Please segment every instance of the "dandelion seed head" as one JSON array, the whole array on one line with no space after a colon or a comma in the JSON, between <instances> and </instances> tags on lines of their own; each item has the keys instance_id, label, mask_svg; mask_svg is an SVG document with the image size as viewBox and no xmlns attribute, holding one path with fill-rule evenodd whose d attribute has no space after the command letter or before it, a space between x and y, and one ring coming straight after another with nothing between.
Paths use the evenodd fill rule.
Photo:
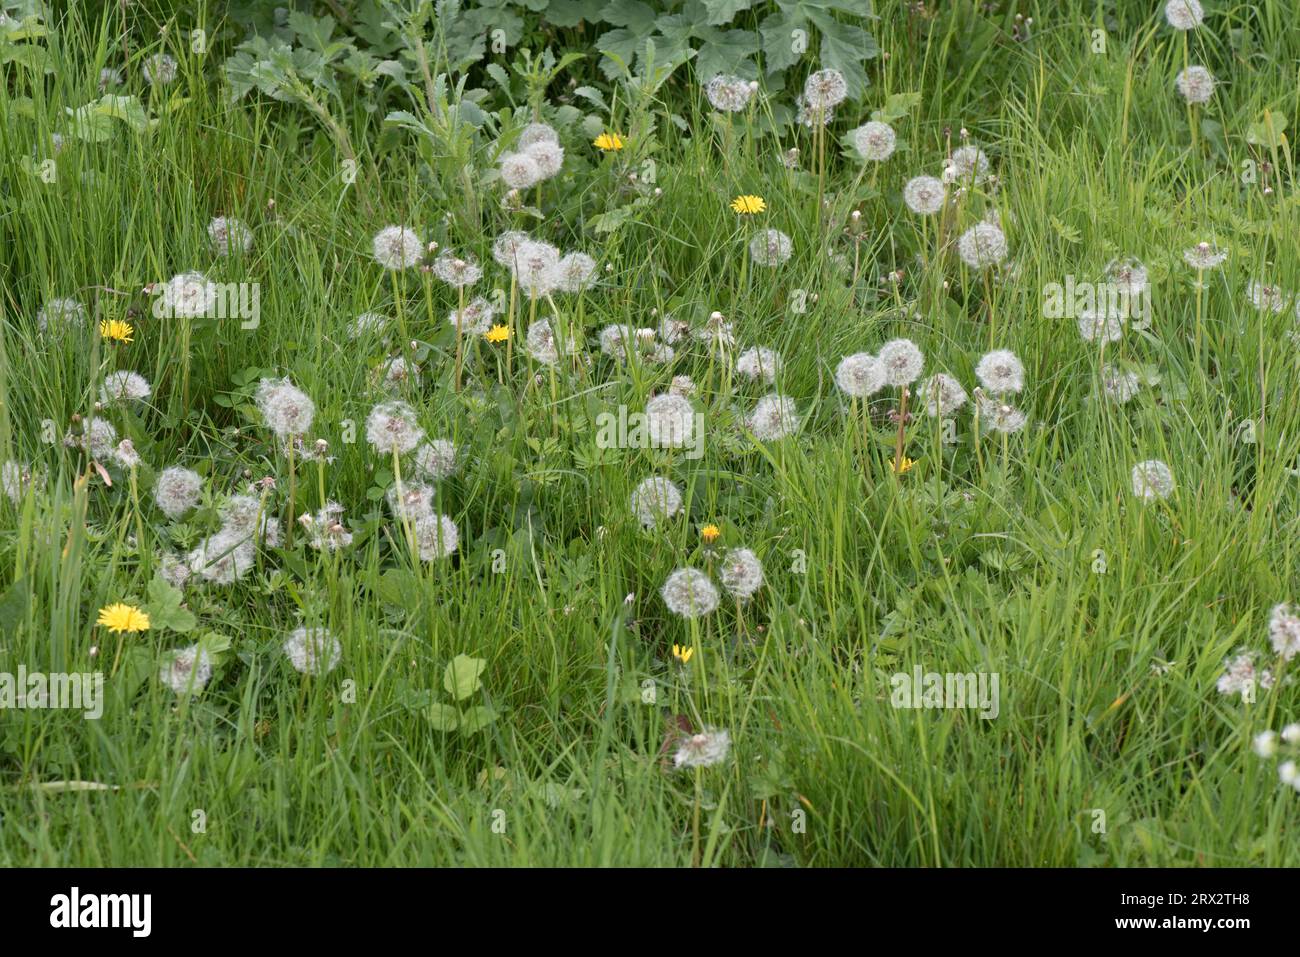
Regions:
<instances>
[{"instance_id":1,"label":"dandelion seed head","mask_svg":"<svg viewBox=\"0 0 1300 957\"><path fill-rule=\"evenodd\" d=\"M71 327L86 324L86 309L81 303L71 298L63 297L50 299L37 313L38 329L44 333L60 333Z\"/></svg>"},{"instance_id":2,"label":"dandelion seed head","mask_svg":"<svg viewBox=\"0 0 1300 957\"><path fill-rule=\"evenodd\" d=\"M633 514L644 527L653 529L659 522L672 518L681 511L683 500L682 494L678 487L668 479L659 477L652 477L644 480L633 490L630 501Z\"/></svg>"},{"instance_id":3,"label":"dandelion seed head","mask_svg":"<svg viewBox=\"0 0 1300 957\"><path fill-rule=\"evenodd\" d=\"M946 197L946 188L943 182L935 177L922 175L915 177L908 181L903 190L904 201L910 210L917 215L932 215L942 210Z\"/></svg>"},{"instance_id":4,"label":"dandelion seed head","mask_svg":"<svg viewBox=\"0 0 1300 957\"><path fill-rule=\"evenodd\" d=\"M287 378L278 379L262 378L254 396L255 401L267 427L282 441L304 434L310 429L317 409L312 399L299 389Z\"/></svg>"},{"instance_id":5,"label":"dandelion seed head","mask_svg":"<svg viewBox=\"0 0 1300 957\"><path fill-rule=\"evenodd\" d=\"M849 133L850 140L857 153L865 160L878 162L886 160L894 153L896 146L896 133L887 123L871 121Z\"/></svg>"},{"instance_id":6,"label":"dandelion seed head","mask_svg":"<svg viewBox=\"0 0 1300 957\"><path fill-rule=\"evenodd\" d=\"M996 350L983 356L975 368L975 374L985 389L994 394L1017 393L1023 390L1025 381L1023 364L1015 354L1008 350Z\"/></svg>"},{"instance_id":7,"label":"dandelion seed head","mask_svg":"<svg viewBox=\"0 0 1300 957\"><path fill-rule=\"evenodd\" d=\"M783 362L780 355L772 349L763 347L753 347L741 353L736 359L736 369L737 373L753 381L760 381L768 385L773 384L782 367Z\"/></svg>"},{"instance_id":8,"label":"dandelion seed head","mask_svg":"<svg viewBox=\"0 0 1300 957\"><path fill-rule=\"evenodd\" d=\"M454 288L466 288L477 282L482 277L482 268L472 259L460 257L448 250L439 255L433 264L433 272L436 277Z\"/></svg>"},{"instance_id":9,"label":"dandelion seed head","mask_svg":"<svg viewBox=\"0 0 1300 957\"><path fill-rule=\"evenodd\" d=\"M1194 29L1202 23L1204 18L1204 12L1199 0L1167 0L1164 10L1166 21L1173 28L1180 31L1186 31Z\"/></svg>"},{"instance_id":10,"label":"dandelion seed head","mask_svg":"<svg viewBox=\"0 0 1300 957\"><path fill-rule=\"evenodd\" d=\"M707 728L702 732L682 738L679 742L674 758L675 769L711 767L725 761L730 749L730 734L725 730Z\"/></svg>"},{"instance_id":11,"label":"dandelion seed head","mask_svg":"<svg viewBox=\"0 0 1300 957\"><path fill-rule=\"evenodd\" d=\"M985 431L992 431L1004 434L1013 434L1023 429L1027 422L1027 417L1023 411L992 397L980 395L977 406L981 428Z\"/></svg>"},{"instance_id":12,"label":"dandelion seed head","mask_svg":"<svg viewBox=\"0 0 1300 957\"><path fill-rule=\"evenodd\" d=\"M754 93L754 88L742 78L734 75L719 74L712 77L705 85L704 90L706 98L716 111L731 113L740 112L747 107Z\"/></svg>"},{"instance_id":13,"label":"dandelion seed head","mask_svg":"<svg viewBox=\"0 0 1300 957\"><path fill-rule=\"evenodd\" d=\"M886 384L893 386L905 386L916 380L922 374L924 363L923 354L917 345L909 339L900 338L889 341L881 347L877 359L884 371Z\"/></svg>"},{"instance_id":14,"label":"dandelion seed head","mask_svg":"<svg viewBox=\"0 0 1300 957\"><path fill-rule=\"evenodd\" d=\"M332 671L339 663L342 653L341 644L328 628L321 627L299 627L290 634L284 643L283 650L294 669L300 673L320 676Z\"/></svg>"},{"instance_id":15,"label":"dandelion seed head","mask_svg":"<svg viewBox=\"0 0 1300 957\"><path fill-rule=\"evenodd\" d=\"M719 579L724 589L735 598L742 602L748 601L762 586L764 581L763 565L754 552L746 548L733 548L725 553L718 569Z\"/></svg>"},{"instance_id":16,"label":"dandelion seed head","mask_svg":"<svg viewBox=\"0 0 1300 957\"><path fill-rule=\"evenodd\" d=\"M694 568L686 567L677 570L670 574L661 590L661 596L671 613L686 618L695 618L711 614L718 606L720 597L717 589L706 574Z\"/></svg>"},{"instance_id":17,"label":"dandelion seed head","mask_svg":"<svg viewBox=\"0 0 1300 957\"><path fill-rule=\"evenodd\" d=\"M174 318L199 318L214 315L217 293L216 286L203 273L192 271L174 276L160 287L161 307L163 315Z\"/></svg>"},{"instance_id":18,"label":"dandelion seed head","mask_svg":"<svg viewBox=\"0 0 1300 957\"><path fill-rule=\"evenodd\" d=\"M246 254L251 248L253 243L253 233L241 220L229 217L214 217L206 228L216 256L227 257L236 249Z\"/></svg>"},{"instance_id":19,"label":"dandelion seed head","mask_svg":"<svg viewBox=\"0 0 1300 957\"><path fill-rule=\"evenodd\" d=\"M960 147L952 152L949 164L956 179L977 184L984 182L988 178L990 167L989 159L982 149L972 144Z\"/></svg>"},{"instance_id":20,"label":"dandelion seed head","mask_svg":"<svg viewBox=\"0 0 1300 957\"><path fill-rule=\"evenodd\" d=\"M597 273L595 260L586 254L578 252L572 252L565 255L553 266L550 281L551 287L561 292L576 293L590 288L594 283Z\"/></svg>"},{"instance_id":21,"label":"dandelion seed head","mask_svg":"<svg viewBox=\"0 0 1300 957\"><path fill-rule=\"evenodd\" d=\"M164 53L158 53L148 58L143 67L143 74L146 82L151 84L168 85L175 81L177 74L177 62L171 55Z\"/></svg>"},{"instance_id":22,"label":"dandelion seed head","mask_svg":"<svg viewBox=\"0 0 1300 957\"><path fill-rule=\"evenodd\" d=\"M539 179L549 179L559 174L562 170L565 153L563 147L557 142L539 142L525 148L525 155L532 159L537 168Z\"/></svg>"},{"instance_id":23,"label":"dandelion seed head","mask_svg":"<svg viewBox=\"0 0 1300 957\"><path fill-rule=\"evenodd\" d=\"M968 395L958 380L944 373L935 373L922 381L918 387L918 396L927 414L931 417L945 417L959 410L968 400Z\"/></svg>"},{"instance_id":24,"label":"dandelion seed head","mask_svg":"<svg viewBox=\"0 0 1300 957\"><path fill-rule=\"evenodd\" d=\"M1167 499L1176 488L1172 472L1167 464L1159 460L1147 460L1136 464L1131 471L1132 490L1135 497L1144 502Z\"/></svg>"},{"instance_id":25,"label":"dandelion seed head","mask_svg":"<svg viewBox=\"0 0 1300 957\"><path fill-rule=\"evenodd\" d=\"M105 406L121 402L143 401L149 398L152 392L151 387L147 380L137 372L122 370L107 374L100 388L100 401Z\"/></svg>"},{"instance_id":26,"label":"dandelion seed head","mask_svg":"<svg viewBox=\"0 0 1300 957\"><path fill-rule=\"evenodd\" d=\"M418 472L433 481L442 481L454 474L458 465L458 451L454 443L445 439L434 439L420 446L414 456L414 463Z\"/></svg>"},{"instance_id":27,"label":"dandelion seed head","mask_svg":"<svg viewBox=\"0 0 1300 957\"><path fill-rule=\"evenodd\" d=\"M1281 657L1283 661L1288 662L1300 651L1300 619L1289 604L1282 603L1275 606L1271 611L1268 628L1271 645L1275 653Z\"/></svg>"},{"instance_id":28,"label":"dandelion seed head","mask_svg":"<svg viewBox=\"0 0 1300 957\"><path fill-rule=\"evenodd\" d=\"M1103 395L1109 400L1122 405L1130 401L1140 391L1140 380L1136 374L1110 364L1105 364L1101 370L1101 379Z\"/></svg>"},{"instance_id":29,"label":"dandelion seed head","mask_svg":"<svg viewBox=\"0 0 1300 957\"><path fill-rule=\"evenodd\" d=\"M177 695L196 694L203 690L211 678L213 669L210 654L196 644L174 652L169 659L160 669L159 680Z\"/></svg>"},{"instance_id":30,"label":"dandelion seed head","mask_svg":"<svg viewBox=\"0 0 1300 957\"><path fill-rule=\"evenodd\" d=\"M981 269L999 264L1007 258L1008 246L1005 235L999 226L989 222L980 222L963 233L958 241L958 253L965 264L972 269Z\"/></svg>"},{"instance_id":31,"label":"dandelion seed head","mask_svg":"<svg viewBox=\"0 0 1300 957\"><path fill-rule=\"evenodd\" d=\"M676 448L688 446L693 441L695 426L695 411L689 400L682 396L669 393L652 397L647 403L644 415L647 433L651 444L658 448Z\"/></svg>"},{"instance_id":32,"label":"dandelion seed head","mask_svg":"<svg viewBox=\"0 0 1300 957\"><path fill-rule=\"evenodd\" d=\"M419 262L424 254L424 245L415 231L405 226L393 225L381 229L372 239L372 255L376 262L383 268L396 271L413 267Z\"/></svg>"},{"instance_id":33,"label":"dandelion seed head","mask_svg":"<svg viewBox=\"0 0 1300 957\"><path fill-rule=\"evenodd\" d=\"M1204 241L1183 251L1183 259L1191 267L1199 271L1204 271L1217 268L1226 261L1228 254L1211 243Z\"/></svg>"},{"instance_id":34,"label":"dandelion seed head","mask_svg":"<svg viewBox=\"0 0 1300 957\"><path fill-rule=\"evenodd\" d=\"M155 501L160 509L168 518L177 519L183 516L197 505L202 491L203 481L201 476L195 471L179 466L170 466L162 471L155 482L154 493Z\"/></svg>"},{"instance_id":35,"label":"dandelion seed head","mask_svg":"<svg viewBox=\"0 0 1300 957\"><path fill-rule=\"evenodd\" d=\"M409 405L399 400L377 404L368 415L366 426L367 440L377 454L389 456L408 452L417 446L424 436L424 431L418 424L414 411Z\"/></svg>"},{"instance_id":36,"label":"dandelion seed head","mask_svg":"<svg viewBox=\"0 0 1300 957\"><path fill-rule=\"evenodd\" d=\"M448 516L430 514L417 519L413 529L420 561L433 561L449 557L456 552L459 542L459 531L454 521Z\"/></svg>"},{"instance_id":37,"label":"dandelion seed head","mask_svg":"<svg viewBox=\"0 0 1300 957\"><path fill-rule=\"evenodd\" d=\"M800 421L795 400L786 396L774 393L759 399L746 422L746 426L756 439L763 442L776 441L796 433L800 425Z\"/></svg>"},{"instance_id":38,"label":"dandelion seed head","mask_svg":"<svg viewBox=\"0 0 1300 957\"><path fill-rule=\"evenodd\" d=\"M1176 88L1188 103L1199 104L1206 103L1212 98L1216 83L1215 78L1209 70L1202 66L1189 66L1178 73L1175 82Z\"/></svg>"},{"instance_id":39,"label":"dandelion seed head","mask_svg":"<svg viewBox=\"0 0 1300 957\"><path fill-rule=\"evenodd\" d=\"M812 73L806 80L803 92L804 101L811 109L825 111L838 105L845 100L848 94L848 85L842 73L834 69L824 69Z\"/></svg>"},{"instance_id":40,"label":"dandelion seed head","mask_svg":"<svg viewBox=\"0 0 1300 957\"><path fill-rule=\"evenodd\" d=\"M749 245L750 255L756 264L769 267L780 266L789 260L793 251L793 243L789 236L776 229L766 229L759 232L751 241Z\"/></svg>"},{"instance_id":41,"label":"dandelion seed head","mask_svg":"<svg viewBox=\"0 0 1300 957\"><path fill-rule=\"evenodd\" d=\"M499 170L502 181L511 189L526 189L541 181L543 173L538 162L530 152L505 153L500 160Z\"/></svg>"},{"instance_id":42,"label":"dandelion seed head","mask_svg":"<svg viewBox=\"0 0 1300 957\"><path fill-rule=\"evenodd\" d=\"M885 387L886 383L885 370L876 357L864 351L844 357L837 366L835 373L836 384L846 395L856 398L862 398L872 395Z\"/></svg>"},{"instance_id":43,"label":"dandelion seed head","mask_svg":"<svg viewBox=\"0 0 1300 957\"><path fill-rule=\"evenodd\" d=\"M555 277L555 271L560 259L559 249L549 243L533 240L527 240L518 245L515 252L514 272L520 288L530 295L538 297L544 296L552 290Z\"/></svg>"}]
</instances>

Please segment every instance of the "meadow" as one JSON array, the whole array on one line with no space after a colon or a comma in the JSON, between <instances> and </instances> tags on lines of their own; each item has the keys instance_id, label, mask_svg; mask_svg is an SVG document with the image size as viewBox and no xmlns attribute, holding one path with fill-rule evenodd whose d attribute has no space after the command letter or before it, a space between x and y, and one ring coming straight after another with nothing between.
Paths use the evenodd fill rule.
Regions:
<instances>
[{"instance_id":1,"label":"meadow","mask_svg":"<svg viewBox=\"0 0 1300 957\"><path fill-rule=\"evenodd\" d=\"M148 2L59 5L3 0L0 40L0 862L7 866L1296 866L1300 722L1290 660L1299 652L1300 224L1291 136L1300 120L1300 36L1290 1L1150 0L858 3L853 0L341 0L312 4Z\"/></svg>"}]
</instances>

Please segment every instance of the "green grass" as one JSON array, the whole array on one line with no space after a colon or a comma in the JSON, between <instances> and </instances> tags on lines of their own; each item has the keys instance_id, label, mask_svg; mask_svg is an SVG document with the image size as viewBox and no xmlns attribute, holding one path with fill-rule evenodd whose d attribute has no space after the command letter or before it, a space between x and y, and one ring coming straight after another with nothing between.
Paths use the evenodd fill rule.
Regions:
<instances>
[{"instance_id":1,"label":"green grass","mask_svg":"<svg viewBox=\"0 0 1300 957\"><path fill-rule=\"evenodd\" d=\"M764 133L715 125L688 65L642 102L620 89L610 128L641 131L620 155L601 156L578 126L564 130L565 173L542 185L540 221L500 208L501 184L483 183L496 136L479 134L468 194L442 143L382 123L386 111L350 95L341 113L374 208L341 182L339 149L306 111L265 99L227 101L219 63L239 36L217 30L207 55L183 53L173 87L146 89L138 65L163 42L149 14L132 14L128 92L140 95L157 126L92 144L68 137L52 183L31 171L72 109L96 99L99 67L124 61L119 12L53 23L49 76L2 67L0 454L46 472L44 489L0 506L0 671L108 671L103 719L58 710L0 711L0 861L7 865L690 865L697 804L704 865L1296 866L1297 796L1250 747L1251 736L1294 719L1297 693L1267 644L1269 608L1297 598L1300 413L1294 315L1256 312L1243 291L1252 278L1300 291L1293 155L1247 144L1246 131L1267 109L1296 129L1300 39L1280 4L1220 5L1190 38L1190 54L1221 80L1193 148L1187 108L1172 86L1185 52L1153 2L1024 4L1032 39L1010 39L1015 6L991 15L961 1L926 19L882 3L867 98L842 106L831 131L827 213L815 221L816 178L782 165L785 149L815 155L804 128ZM331 443L323 484L358 538L349 551L263 548L256 569L235 585L186 588L196 629L117 637L94 625L99 607L146 600L159 553L190 548L217 529L221 498L273 475L272 508L287 515L289 466L249 398L260 375L288 376L317 402L315 437ZM536 380L516 342L513 370L497 384L499 346L474 343L464 392L452 390L455 291L412 270L390 277L368 255L373 233L402 222L487 265L476 294L510 286L489 255L494 236L513 227L598 258L601 284L558 307L584 326L590 369ZM413 565L381 496L393 470L363 440L377 368L401 343L346 334L359 312L398 313L420 348L421 383L403 388L429 435L456 441L464 464L436 495L462 532L454 559ZM969 406L957 414L953 446L921 415L907 431L912 471L892 477L894 389L873 396L867 435L833 382L839 359L901 335L972 391L974 366L991 345L1014 350L1026 365L1025 430L976 442ZM742 383L699 347L683 344L671 366L615 365L594 346L605 324L658 325L656 310L700 323L715 309L733 321L740 346L769 345L786 360L776 388L799 403L800 435L759 444L741 426L764 387ZM1120 254L1140 257L1151 271L1154 320L1106 349L1147 379L1128 405L1097 400L1097 353L1070 321L1042 315L1045 283L1093 279ZM998 186L975 188L956 212L955 232L997 210L1016 269L988 284L935 244L898 196L907 178L939 172L962 127L989 152ZM731 602L693 626L669 614L657 590L677 566L716 567L698 532L708 522L764 559L766 586L740 614ZM678 374L694 377L708 428L700 460L652 449L597 449L595 415L625 405L634 412ZM139 516L121 468L108 486L61 437L112 369L136 369L155 390L146 406L104 413L141 453ZM198 320L187 343L180 321L153 319L143 287L189 270L261 287L260 325ZM1000 674L1000 714L892 708L889 677L923 670ZM487 660L477 703L498 717L475 735L435 730L428 705L448 701L443 670L460 653ZM837 141L895 93L918 93L890 160L864 169ZM204 692L181 700L157 680L163 655L211 631L231 641ZM678 716L731 731L729 760L696 776L668 767ZM56 338L38 332L36 311L55 295L136 326L131 345L101 342L92 322ZM279 646L301 624L328 626L343 644L342 663L326 677L302 679ZM179 524L152 505L153 474L176 463L205 474L205 504ZM1214 690L1225 659L1247 646L1284 679L1250 706ZM631 489L652 474L673 478L688 499L684 515L647 532L628 509ZM1131 466L1152 457L1169 463L1179 487L1171 499L1143 507L1130 493ZM238 216L256 233L249 255L215 260L205 230L213 215ZM1198 298L1180 251L1211 236L1232 255ZM789 233L795 255L777 270L746 265L748 237L761 226ZM316 464L298 461L297 514L320 507ZM743 221L726 207L737 193L762 195L769 211ZM621 228L597 234L592 218L640 198ZM184 10L172 19L172 38L221 15ZM659 196L627 179L652 156ZM1264 181L1242 182L1247 160L1274 164ZM699 654L683 669L669 649L695 640ZM121 790L59 791L59 781L98 782ZM849 212L860 209L857 286ZM1105 19L1106 52L1090 52L1091 31Z\"/></svg>"}]
</instances>

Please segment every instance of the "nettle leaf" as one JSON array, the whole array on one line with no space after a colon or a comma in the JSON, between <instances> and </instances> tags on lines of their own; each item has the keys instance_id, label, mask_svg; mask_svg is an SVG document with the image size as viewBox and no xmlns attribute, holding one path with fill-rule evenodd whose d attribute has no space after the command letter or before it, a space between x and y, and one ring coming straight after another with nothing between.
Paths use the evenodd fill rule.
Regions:
<instances>
[{"instance_id":1,"label":"nettle leaf","mask_svg":"<svg viewBox=\"0 0 1300 957\"><path fill-rule=\"evenodd\" d=\"M731 21L738 13L750 9L753 5L754 0L701 0L708 13L708 24L716 26L725 25Z\"/></svg>"},{"instance_id":2,"label":"nettle leaf","mask_svg":"<svg viewBox=\"0 0 1300 957\"><path fill-rule=\"evenodd\" d=\"M148 586L149 601L145 604L152 629L169 629L180 632L187 632L195 626L196 619L192 612L181 607L183 595L178 589L159 576L154 578Z\"/></svg>"},{"instance_id":3,"label":"nettle leaf","mask_svg":"<svg viewBox=\"0 0 1300 957\"><path fill-rule=\"evenodd\" d=\"M788 68L799 62L803 55L801 44L807 42L807 28L806 21L788 16L784 13L774 13L764 18L759 27L766 69L771 74Z\"/></svg>"},{"instance_id":4,"label":"nettle leaf","mask_svg":"<svg viewBox=\"0 0 1300 957\"><path fill-rule=\"evenodd\" d=\"M481 685L480 677L486 666L486 660L463 655L458 655L448 664L444 674L443 686L457 701L464 700L477 692Z\"/></svg>"},{"instance_id":5,"label":"nettle leaf","mask_svg":"<svg viewBox=\"0 0 1300 957\"><path fill-rule=\"evenodd\" d=\"M746 76L755 72L750 68L751 58L759 52L760 46L759 35L753 31L736 29L725 31L710 30L705 43L699 51L696 61L696 73L702 77L711 77L721 72Z\"/></svg>"},{"instance_id":6,"label":"nettle leaf","mask_svg":"<svg viewBox=\"0 0 1300 957\"><path fill-rule=\"evenodd\" d=\"M574 27L584 22L594 23L602 20L602 12L606 4L606 0L551 0L546 9L546 21L552 25L564 28Z\"/></svg>"},{"instance_id":7,"label":"nettle leaf","mask_svg":"<svg viewBox=\"0 0 1300 957\"><path fill-rule=\"evenodd\" d=\"M627 28L636 37L646 37L654 28L657 13L648 5L638 0L612 0L602 12L601 18L617 27Z\"/></svg>"}]
</instances>

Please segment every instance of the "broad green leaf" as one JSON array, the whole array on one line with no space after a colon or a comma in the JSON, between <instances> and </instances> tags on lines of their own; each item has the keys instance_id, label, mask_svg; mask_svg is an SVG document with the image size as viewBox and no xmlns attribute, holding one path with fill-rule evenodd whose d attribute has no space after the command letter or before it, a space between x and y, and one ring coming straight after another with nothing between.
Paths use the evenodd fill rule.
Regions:
<instances>
[{"instance_id":1,"label":"broad green leaf","mask_svg":"<svg viewBox=\"0 0 1300 957\"><path fill-rule=\"evenodd\" d=\"M446 667L443 682L444 688L458 701L464 700L474 694L481 687L480 676L486 667L486 660L467 656L462 654L455 657Z\"/></svg>"},{"instance_id":2,"label":"broad green leaf","mask_svg":"<svg viewBox=\"0 0 1300 957\"><path fill-rule=\"evenodd\" d=\"M459 725L459 714L456 708L450 705L442 704L434 704L429 707L428 715L430 722L435 729L443 731L454 731Z\"/></svg>"}]
</instances>

